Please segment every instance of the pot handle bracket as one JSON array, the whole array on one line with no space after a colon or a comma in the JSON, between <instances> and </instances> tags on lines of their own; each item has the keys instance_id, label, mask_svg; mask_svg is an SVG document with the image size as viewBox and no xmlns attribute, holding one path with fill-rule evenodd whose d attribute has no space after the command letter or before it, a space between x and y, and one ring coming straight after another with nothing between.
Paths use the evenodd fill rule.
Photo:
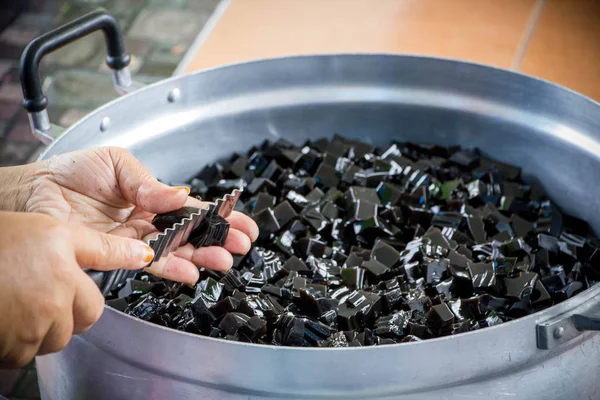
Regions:
<instances>
[{"instance_id":1,"label":"pot handle bracket","mask_svg":"<svg viewBox=\"0 0 600 400\"><path fill-rule=\"evenodd\" d=\"M42 85L39 74L39 65L43 57L81 38L99 30L103 30L107 51L106 62L113 72L113 83L120 94L126 93L134 89L128 66L131 58L125 49L123 36L118 23L115 18L104 10L98 10L72 21L33 40L24 50L20 62L20 76L24 99L23 106L27 111L33 135L45 144L50 144L62 129L50 123L47 110L48 101L42 90Z\"/></svg>"},{"instance_id":2,"label":"pot handle bracket","mask_svg":"<svg viewBox=\"0 0 600 400\"><path fill-rule=\"evenodd\" d=\"M537 343L538 348L544 350L548 350L577 337L587 331L600 331L600 313L599 294L572 310L543 322L538 322L536 327Z\"/></svg>"}]
</instances>

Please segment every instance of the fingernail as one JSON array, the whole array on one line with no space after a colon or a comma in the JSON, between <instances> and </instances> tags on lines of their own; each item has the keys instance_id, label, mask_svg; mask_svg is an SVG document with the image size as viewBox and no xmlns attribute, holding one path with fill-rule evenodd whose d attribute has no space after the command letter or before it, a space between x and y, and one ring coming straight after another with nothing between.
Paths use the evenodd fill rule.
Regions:
<instances>
[{"instance_id":1,"label":"fingernail","mask_svg":"<svg viewBox=\"0 0 600 400\"><path fill-rule=\"evenodd\" d=\"M150 263L154 258L155 255L153 249L146 245L143 245L144 262L146 263Z\"/></svg>"},{"instance_id":2,"label":"fingernail","mask_svg":"<svg viewBox=\"0 0 600 400\"><path fill-rule=\"evenodd\" d=\"M188 196L190 194L191 190L189 187L185 186L175 186L172 188L179 190L185 190Z\"/></svg>"}]
</instances>

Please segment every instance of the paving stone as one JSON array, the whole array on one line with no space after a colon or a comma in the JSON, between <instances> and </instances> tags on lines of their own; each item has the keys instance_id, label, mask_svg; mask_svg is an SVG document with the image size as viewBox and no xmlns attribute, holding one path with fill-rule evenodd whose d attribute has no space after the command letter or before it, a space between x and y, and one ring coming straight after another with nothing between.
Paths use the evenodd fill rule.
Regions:
<instances>
[{"instance_id":1,"label":"paving stone","mask_svg":"<svg viewBox=\"0 0 600 400\"><path fill-rule=\"evenodd\" d=\"M125 46L127 50L130 54L135 55L139 57L145 57L151 49L151 41L147 40L136 39L126 38L125 41Z\"/></svg>"},{"instance_id":2,"label":"paving stone","mask_svg":"<svg viewBox=\"0 0 600 400\"><path fill-rule=\"evenodd\" d=\"M31 155L41 146L41 143L16 143L4 140L0 150L0 166L20 165L26 163Z\"/></svg>"},{"instance_id":3,"label":"paving stone","mask_svg":"<svg viewBox=\"0 0 600 400\"><path fill-rule=\"evenodd\" d=\"M15 124L9 131L6 137L6 140L16 143L33 143L38 144L39 140L33 135L31 129L29 125L19 124Z\"/></svg>"},{"instance_id":4,"label":"paving stone","mask_svg":"<svg viewBox=\"0 0 600 400\"><path fill-rule=\"evenodd\" d=\"M196 12L200 11L204 11L208 13L212 13L218 4L219 4L220 0L171 0L168 5L173 8L193 10ZM164 7L165 3L164 0L149 0L147 6L150 7Z\"/></svg>"},{"instance_id":5,"label":"paving stone","mask_svg":"<svg viewBox=\"0 0 600 400\"><path fill-rule=\"evenodd\" d=\"M164 65L152 63L147 63L139 70L140 74L152 76L168 76L172 74L176 68L171 65Z\"/></svg>"},{"instance_id":6,"label":"paving stone","mask_svg":"<svg viewBox=\"0 0 600 400\"><path fill-rule=\"evenodd\" d=\"M96 108L118 97L113 87L110 75L105 73L71 69L57 70L49 79L50 85L46 91L49 101L50 106L55 106L67 108L83 108L85 109Z\"/></svg>"},{"instance_id":7,"label":"paving stone","mask_svg":"<svg viewBox=\"0 0 600 400\"><path fill-rule=\"evenodd\" d=\"M211 14L219 4L221 0L188 0L187 8L191 10L198 11L203 11L209 14Z\"/></svg>"},{"instance_id":8,"label":"paving stone","mask_svg":"<svg viewBox=\"0 0 600 400\"><path fill-rule=\"evenodd\" d=\"M1 139L7 134L6 129L8 125L6 121L4 121L0 120L0 139Z\"/></svg>"},{"instance_id":9,"label":"paving stone","mask_svg":"<svg viewBox=\"0 0 600 400\"><path fill-rule=\"evenodd\" d=\"M29 125L29 120L25 109L21 107L19 107L19 109L16 114L13 118L11 122L13 124L24 124Z\"/></svg>"},{"instance_id":10,"label":"paving stone","mask_svg":"<svg viewBox=\"0 0 600 400\"><path fill-rule=\"evenodd\" d=\"M20 76L19 65L18 67L19 62L13 59L12 64L7 72L3 75L2 80L2 84L9 83L13 83L20 84Z\"/></svg>"},{"instance_id":11,"label":"paving stone","mask_svg":"<svg viewBox=\"0 0 600 400\"><path fill-rule=\"evenodd\" d=\"M185 9L197 11L205 11L210 13L214 10L221 0L169 0L169 7L172 8ZM164 0L148 0L147 7L157 7L164 8L165 4Z\"/></svg>"},{"instance_id":12,"label":"paving stone","mask_svg":"<svg viewBox=\"0 0 600 400\"><path fill-rule=\"evenodd\" d=\"M21 108L20 101L11 100L0 100L0 121L6 121L12 119Z\"/></svg>"},{"instance_id":13,"label":"paving stone","mask_svg":"<svg viewBox=\"0 0 600 400\"><path fill-rule=\"evenodd\" d=\"M92 110L97 108L118 97L118 95L113 86L110 74L103 72L80 69L66 69L55 71L47 80L44 85L48 87L46 91L50 107L75 108L87 110ZM134 79L143 84L149 84L161 79L162 77L157 78L147 77L136 75Z\"/></svg>"},{"instance_id":14,"label":"paving stone","mask_svg":"<svg viewBox=\"0 0 600 400\"><path fill-rule=\"evenodd\" d=\"M49 55L45 59L47 62L63 66L68 66L97 65L104 60L106 54L104 38L102 32L96 32L88 36L82 38Z\"/></svg>"},{"instance_id":15,"label":"paving stone","mask_svg":"<svg viewBox=\"0 0 600 400\"><path fill-rule=\"evenodd\" d=\"M183 44L169 45L158 44L154 46L153 51L149 55L147 59L149 62L153 62L159 64L169 64L176 65L181 59L185 53L189 46Z\"/></svg>"},{"instance_id":16,"label":"paving stone","mask_svg":"<svg viewBox=\"0 0 600 400\"><path fill-rule=\"evenodd\" d=\"M21 101L23 97L21 85L17 83L10 82L8 83L3 83L0 87L0 101L5 101L15 103L17 103Z\"/></svg>"},{"instance_id":17,"label":"paving stone","mask_svg":"<svg viewBox=\"0 0 600 400\"><path fill-rule=\"evenodd\" d=\"M63 127L69 127L90 113L84 110L76 109L69 109L63 113L59 120L59 125Z\"/></svg>"},{"instance_id":18,"label":"paving stone","mask_svg":"<svg viewBox=\"0 0 600 400\"><path fill-rule=\"evenodd\" d=\"M67 108L65 108L59 107L52 103L47 109L49 116L50 122L54 124L58 124L60 125L58 122L63 115L67 110ZM29 122L27 119L28 123L29 125Z\"/></svg>"},{"instance_id":19,"label":"paving stone","mask_svg":"<svg viewBox=\"0 0 600 400\"><path fill-rule=\"evenodd\" d=\"M12 44L8 42L0 42L0 54L3 59L19 60L23 49L23 46Z\"/></svg>"},{"instance_id":20,"label":"paving stone","mask_svg":"<svg viewBox=\"0 0 600 400\"><path fill-rule=\"evenodd\" d=\"M165 76L170 76L177 67L188 47L183 44L170 45L162 44L156 44L146 59L142 67L139 71L139 73L144 75Z\"/></svg>"},{"instance_id":21,"label":"paving stone","mask_svg":"<svg viewBox=\"0 0 600 400\"><path fill-rule=\"evenodd\" d=\"M3 77L6 73L10 71L11 67L14 65L14 61L8 60L4 60L0 59L0 77Z\"/></svg>"},{"instance_id":22,"label":"paving stone","mask_svg":"<svg viewBox=\"0 0 600 400\"><path fill-rule=\"evenodd\" d=\"M127 32L133 22L141 10L142 4L136 4L130 1L113 1L111 5L107 7L110 13L114 15L118 20L120 25L123 32ZM171 6L171 1L168 1L169 7Z\"/></svg>"},{"instance_id":23,"label":"paving stone","mask_svg":"<svg viewBox=\"0 0 600 400\"><path fill-rule=\"evenodd\" d=\"M63 1L65 5L61 7L54 21L54 26L58 26L63 25L90 12L97 10L100 7L107 9L108 12L116 18L123 32L126 32L129 26L140 9L141 5L129 0L71 0ZM75 43L68 46L70 49ZM103 36L99 32L98 36ZM102 55L106 54L103 50ZM89 36L95 36L95 33ZM93 63L95 66L97 63Z\"/></svg>"},{"instance_id":24,"label":"paving stone","mask_svg":"<svg viewBox=\"0 0 600 400\"><path fill-rule=\"evenodd\" d=\"M59 26L71 21L87 13L94 11L101 7L111 12L111 5L115 0L62 0L59 8L54 20L54 25ZM122 0L116 0L117 2L120 1L127 2Z\"/></svg>"},{"instance_id":25,"label":"paving stone","mask_svg":"<svg viewBox=\"0 0 600 400\"><path fill-rule=\"evenodd\" d=\"M15 45L24 47L31 41L36 38L40 34L40 30L36 28L21 28L12 26L3 30L0 34L0 41Z\"/></svg>"},{"instance_id":26,"label":"paving stone","mask_svg":"<svg viewBox=\"0 0 600 400\"><path fill-rule=\"evenodd\" d=\"M0 370L0 396L8 396L13 389L16 385L20 378L22 374L22 370Z\"/></svg>"},{"instance_id":27,"label":"paving stone","mask_svg":"<svg viewBox=\"0 0 600 400\"><path fill-rule=\"evenodd\" d=\"M11 27L28 28L37 28L40 32L44 32L52 27L54 19L54 13L44 12L24 12L12 23Z\"/></svg>"},{"instance_id":28,"label":"paving stone","mask_svg":"<svg viewBox=\"0 0 600 400\"><path fill-rule=\"evenodd\" d=\"M64 0L29 0L27 7L29 12L40 13L45 13L56 12L64 2Z\"/></svg>"},{"instance_id":29,"label":"paving stone","mask_svg":"<svg viewBox=\"0 0 600 400\"><path fill-rule=\"evenodd\" d=\"M187 0L170 0L169 3L169 7L175 9L182 9L187 8L188 4L191 1ZM164 8L165 3L164 0L148 0L148 3L147 3L149 7L155 7Z\"/></svg>"},{"instance_id":30,"label":"paving stone","mask_svg":"<svg viewBox=\"0 0 600 400\"><path fill-rule=\"evenodd\" d=\"M182 10L175 10L155 8L149 8L141 11L130 30L128 34L128 38L143 39L153 39L164 43L173 42L177 43L182 42L192 42L203 26L208 18L204 13L199 15ZM177 30L172 28L177 26Z\"/></svg>"}]
</instances>

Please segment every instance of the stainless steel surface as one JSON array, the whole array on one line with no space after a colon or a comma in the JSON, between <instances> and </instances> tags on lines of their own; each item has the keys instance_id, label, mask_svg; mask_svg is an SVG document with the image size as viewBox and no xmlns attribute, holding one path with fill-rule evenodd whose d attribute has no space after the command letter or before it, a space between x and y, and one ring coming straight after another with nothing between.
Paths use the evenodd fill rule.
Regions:
<instances>
[{"instance_id":1,"label":"stainless steel surface","mask_svg":"<svg viewBox=\"0 0 600 400\"><path fill-rule=\"evenodd\" d=\"M576 328L580 331L600 331L600 308L596 305L595 309L585 314L577 314L573 315L573 322Z\"/></svg>"},{"instance_id":2,"label":"stainless steel surface","mask_svg":"<svg viewBox=\"0 0 600 400\"><path fill-rule=\"evenodd\" d=\"M230 66L167 80L135 92L97 110L68 131L48 148L42 158L78 149L109 145L127 147L162 181L181 181L194 175L206 163L245 149L264 140L282 137L297 143L338 132L376 144L386 144L392 139L475 146L501 160L520 165L527 180L535 174L550 196L566 211L587 220L600 233L600 189L598 185L600 165L600 106L591 100L547 82L498 69L441 59L385 55L328 55L268 60ZM38 358L38 371L44 399L234 399L267 398L537 399L596 398L600 390L600 336L588 331L547 350L538 349L536 326L585 305L600 302L600 286L596 286L563 303L530 316L484 330L420 342L370 348L324 349L284 348L230 342L187 334L148 324L108 308L92 330L74 338L63 352ZM100 123L107 116L111 121L110 129L101 132ZM177 101L169 101L174 88L181 92Z\"/></svg>"},{"instance_id":3,"label":"stainless steel surface","mask_svg":"<svg viewBox=\"0 0 600 400\"><path fill-rule=\"evenodd\" d=\"M553 317L548 320L538 323L536 327L537 335L537 347L540 349L548 350L567 342L581 335L587 331L600 331L600 305L598 299L595 298L587 302L581 304L565 313Z\"/></svg>"},{"instance_id":4,"label":"stainless steel surface","mask_svg":"<svg viewBox=\"0 0 600 400\"><path fill-rule=\"evenodd\" d=\"M32 132L36 138L46 145L50 144L54 138L49 134L51 127L47 110L41 111L28 113L28 116Z\"/></svg>"},{"instance_id":5,"label":"stainless steel surface","mask_svg":"<svg viewBox=\"0 0 600 400\"><path fill-rule=\"evenodd\" d=\"M132 80L129 68L126 67L121 69L112 71L113 75L113 83L117 92L123 95L129 93L130 89L132 85Z\"/></svg>"},{"instance_id":6,"label":"stainless steel surface","mask_svg":"<svg viewBox=\"0 0 600 400\"><path fill-rule=\"evenodd\" d=\"M155 238L149 241L148 245L154 250L155 256L149 266L154 262L176 250L181 246L187 243L191 232L200 226L201 223L204 219L216 214L224 218L229 217L242 192L241 188L235 189L230 193L212 203L208 203L204 208L175 224L161 233Z\"/></svg>"}]
</instances>

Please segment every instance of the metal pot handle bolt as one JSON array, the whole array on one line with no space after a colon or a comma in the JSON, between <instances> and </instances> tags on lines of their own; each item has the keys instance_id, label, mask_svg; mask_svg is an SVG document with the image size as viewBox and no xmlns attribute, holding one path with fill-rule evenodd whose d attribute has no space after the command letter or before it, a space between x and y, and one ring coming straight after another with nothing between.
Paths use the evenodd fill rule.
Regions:
<instances>
[{"instance_id":1,"label":"metal pot handle bolt","mask_svg":"<svg viewBox=\"0 0 600 400\"><path fill-rule=\"evenodd\" d=\"M544 350L548 350L553 348L579 336L587 331L600 331L600 306L598 303L598 297L594 296L589 300L569 311L551 319L538 323L536 327L537 341L537 348Z\"/></svg>"},{"instance_id":2,"label":"metal pot handle bolt","mask_svg":"<svg viewBox=\"0 0 600 400\"><path fill-rule=\"evenodd\" d=\"M41 36L33 40L24 50L20 62L20 75L24 99L23 106L27 111L33 135L45 144L50 144L63 129L50 123L47 111L48 101L42 90L42 84L39 77L39 65L43 57L81 38L99 30L103 30L107 49L106 63L113 71L113 82L120 95L131 91L133 85L128 67L131 56L125 49L123 36L116 18L102 10L98 10L75 20Z\"/></svg>"}]
</instances>

